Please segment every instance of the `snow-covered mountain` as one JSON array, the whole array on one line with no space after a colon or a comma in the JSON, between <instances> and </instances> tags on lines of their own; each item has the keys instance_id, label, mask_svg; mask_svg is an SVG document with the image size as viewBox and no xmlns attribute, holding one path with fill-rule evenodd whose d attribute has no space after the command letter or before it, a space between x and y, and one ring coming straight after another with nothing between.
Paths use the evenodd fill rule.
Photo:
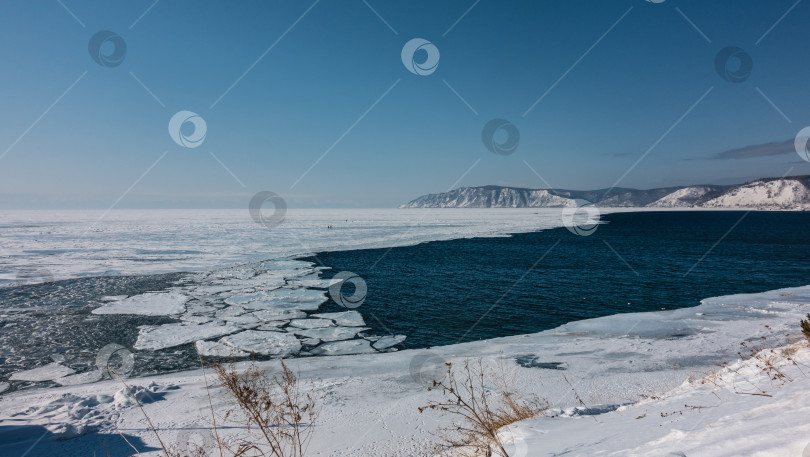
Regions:
<instances>
[{"instance_id":1,"label":"snow-covered mountain","mask_svg":"<svg viewBox=\"0 0 810 457\"><path fill-rule=\"evenodd\" d=\"M767 180L760 180L734 187L718 195L708 194L699 202L699 206L705 208L728 208L753 207L767 209L801 209L806 210L810 209L810 180L807 176L798 178L791 178Z\"/></svg>"},{"instance_id":2,"label":"snow-covered mountain","mask_svg":"<svg viewBox=\"0 0 810 457\"><path fill-rule=\"evenodd\" d=\"M531 189L495 186L465 187L438 194L427 194L400 206L402 208L528 208L576 206L576 200L585 200L604 207L711 208L748 208L778 210L810 210L810 175L784 178L764 178L743 184L727 186L713 185L698 185L644 190L621 188L581 191L550 189Z\"/></svg>"}]
</instances>

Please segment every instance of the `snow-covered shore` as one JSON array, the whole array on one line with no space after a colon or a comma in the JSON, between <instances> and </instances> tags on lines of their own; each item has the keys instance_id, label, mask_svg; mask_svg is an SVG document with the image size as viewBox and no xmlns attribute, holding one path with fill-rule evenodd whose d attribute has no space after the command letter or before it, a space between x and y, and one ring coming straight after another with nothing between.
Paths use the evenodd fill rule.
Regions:
<instances>
[{"instance_id":1,"label":"snow-covered shore","mask_svg":"<svg viewBox=\"0 0 810 457\"><path fill-rule=\"evenodd\" d=\"M459 365L464 359L482 357L486 363L504 360L516 369L515 391L545 398L561 414L529 420L515 425L516 456L572 455L771 456L800 455L808 439L806 419L810 404L804 393L810 385L802 365L810 360L808 349L800 349L793 357L800 364L783 366L787 382L760 380L769 397L742 392L757 372L746 372L752 362L738 362L742 342L754 349L785 346L799 340L798 321L810 308L810 286L761 293L708 298L697 307L671 311L625 314L575 322L541 333L418 350L344 356L291 359L289 365L311 384L323 407L309 455L332 456L429 456L435 432L446 419L434 414L417 412L432 398L424 383L440 371L445 360ZM103 455L105 447L113 457L127 455L132 452L118 433L123 434L145 456L158 455L157 441L135 404L123 395L121 382L111 380L78 386L20 391L0 396L0 452L4 455ZM205 436L210 424L207 395L201 372L195 371L126 380L143 402L145 410L166 441L187 441L189 434ZM227 437L243 432L222 418L230 403L223 389L211 389L221 434ZM725 363L738 364L715 383L698 382ZM279 364L272 360L259 365L272 372Z\"/></svg>"}]
</instances>

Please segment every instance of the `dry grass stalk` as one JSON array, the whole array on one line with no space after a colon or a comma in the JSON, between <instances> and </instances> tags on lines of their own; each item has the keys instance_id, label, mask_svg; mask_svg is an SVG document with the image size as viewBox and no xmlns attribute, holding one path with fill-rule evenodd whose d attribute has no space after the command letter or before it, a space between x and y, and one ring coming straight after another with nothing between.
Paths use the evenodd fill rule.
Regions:
<instances>
[{"instance_id":1,"label":"dry grass stalk","mask_svg":"<svg viewBox=\"0 0 810 457\"><path fill-rule=\"evenodd\" d=\"M441 455L482 456L493 456L508 457L504 442L499 430L513 423L539 415L547 406L536 399L529 401L517 398L511 390L512 380L502 369L500 373L485 369L482 359L472 363L467 359L460 370L455 371L450 363L446 363L447 371L442 381L434 381L429 391L441 391L443 399L419 408L420 413L426 410L436 410L452 417L452 425L440 429L437 436L442 440L436 451ZM487 387L488 376L493 376L495 389Z\"/></svg>"},{"instance_id":2,"label":"dry grass stalk","mask_svg":"<svg viewBox=\"0 0 810 457\"><path fill-rule=\"evenodd\" d=\"M250 437L239 439L233 449L221 440L217 431L213 407L209 391L208 398L214 425L212 436L221 457L225 448L232 457L303 457L314 432L314 425L320 412L313 395L302 392L298 377L282 360L280 374L271 378L253 364L246 370L238 372L232 362L227 365L215 364L214 368L221 383L236 402L237 407L227 412L226 417L241 417L237 420L246 426ZM182 443L166 446L142 406L142 412L159 441L165 457L209 457L208 450L192 442ZM130 444L134 451L140 455L135 447Z\"/></svg>"},{"instance_id":3,"label":"dry grass stalk","mask_svg":"<svg viewBox=\"0 0 810 457\"><path fill-rule=\"evenodd\" d=\"M253 364L241 373L231 364L214 366L221 383L236 401L238 408L227 412L226 418L239 416L251 435L251 439L240 439L235 449L230 449L235 457L303 457L314 432L314 425L320 411L313 396L309 393L302 392L298 378L292 370L281 361L281 373L270 378Z\"/></svg>"},{"instance_id":4,"label":"dry grass stalk","mask_svg":"<svg viewBox=\"0 0 810 457\"><path fill-rule=\"evenodd\" d=\"M807 319L804 319L800 320L800 324L803 335L810 341L810 314L807 314Z\"/></svg>"}]
</instances>

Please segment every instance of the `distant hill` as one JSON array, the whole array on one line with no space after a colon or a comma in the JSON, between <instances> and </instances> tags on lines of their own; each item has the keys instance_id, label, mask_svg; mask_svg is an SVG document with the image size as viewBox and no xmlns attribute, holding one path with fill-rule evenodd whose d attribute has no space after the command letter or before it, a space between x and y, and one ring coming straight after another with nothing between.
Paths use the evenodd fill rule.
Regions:
<instances>
[{"instance_id":1,"label":"distant hill","mask_svg":"<svg viewBox=\"0 0 810 457\"><path fill-rule=\"evenodd\" d=\"M400 206L400 208L532 208L576 206L576 200L585 200L601 207L699 208L745 208L775 210L810 210L810 175L782 178L765 178L738 185L700 185L660 188L645 190L619 188L584 191L552 189L533 189L497 186L465 187L438 194L424 195Z\"/></svg>"}]
</instances>

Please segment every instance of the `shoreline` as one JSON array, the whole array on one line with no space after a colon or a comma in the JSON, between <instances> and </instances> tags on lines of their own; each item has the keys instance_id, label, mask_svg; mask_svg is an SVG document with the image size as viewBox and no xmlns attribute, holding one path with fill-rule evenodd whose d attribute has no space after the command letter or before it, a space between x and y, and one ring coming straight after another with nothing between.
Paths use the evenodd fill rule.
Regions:
<instances>
[{"instance_id":1,"label":"shoreline","mask_svg":"<svg viewBox=\"0 0 810 457\"><path fill-rule=\"evenodd\" d=\"M285 362L324 395L324 413L312 447L322 455L417 455L431 445L425 434L439 423L415 411L430 399L421 376L413 374L433 371L446 360L456 364L467 358L482 358L490 363L530 355L538 362L562 362L566 370L517 367L516 390L525 394L536 394L548 399L551 407L564 409L578 405L571 388L591 407L611 410L678 387L685 380L719 368L722 362L734 362L740 342L764 336L776 348L796 341L782 338L787 333L795 335L806 304L810 304L810 285L760 293L707 298L696 307L675 310L613 315L571 323L546 332L384 354L339 356L290 359ZM0 395L0 426L24 423L30 426L64 423L72 425L72 434L86 426L86 434L60 444L67 447L90 445L91 428L112 440L115 429L128 431L148 443L155 444L136 407L98 407L108 422L83 425L82 419L70 418L70 406L59 406L64 412L11 415L32 405L46 405L68 394L79 398L100 393L111 395L122 388L116 380L92 384L48 389L33 389ZM129 386L153 386L160 398L143 406L157 426L168 435L200 421L200 411L206 409L205 391L199 370L128 379ZM258 362L261 368L276 369L278 361ZM214 408L226 407L228 398L217 396ZM573 385L563 382L564 375Z\"/></svg>"}]
</instances>

